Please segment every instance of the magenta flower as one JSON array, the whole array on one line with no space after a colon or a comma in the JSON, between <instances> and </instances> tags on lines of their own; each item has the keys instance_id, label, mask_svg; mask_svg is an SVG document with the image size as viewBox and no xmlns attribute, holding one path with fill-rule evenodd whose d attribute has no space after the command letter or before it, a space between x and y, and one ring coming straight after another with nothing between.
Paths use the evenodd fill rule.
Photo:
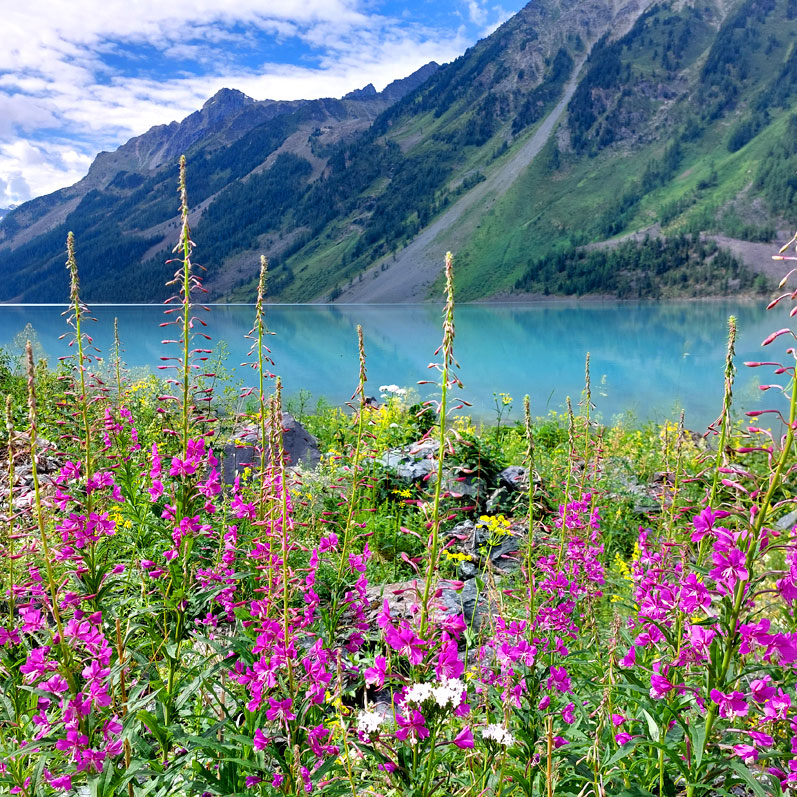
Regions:
<instances>
[{"instance_id":1,"label":"magenta flower","mask_svg":"<svg viewBox=\"0 0 797 797\"><path fill-rule=\"evenodd\" d=\"M726 517L728 513L722 511L714 512L710 507L706 507L697 515L693 517L693 526L695 530L691 536L692 542L699 542L708 534L712 532L715 521L722 517Z\"/></svg>"},{"instance_id":2,"label":"magenta flower","mask_svg":"<svg viewBox=\"0 0 797 797\"><path fill-rule=\"evenodd\" d=\"M562 711L561 715L564 722L569 725L573 724L575 721L574 709L575 707L573 702L570 702Z\"/></svg>"},{"instance_id":3,"label":"magenta flower","mask_svg":"<svg viewBox=\"0 0 797 797\"><path fill-rule=\"evenodd\" d=\"M420 664L423 660L424 654L422 647L429 644L416 635L406 620L402 620L401 624L398 629L389 624L385 631L385 639L391 648L408 657L410 664L415 665Z\"/></svg>"},{"instance_id":4,"label":"magenta flower","mask_svg":"<svg viewBox=\"0 0 797 797\"><path fill-rule=\"evenodd\" d=\"M170 470L169 472L171 476L183 477L193 475L197 469L197 462L188 457L184 461L175 455L172 459Z\"/></svg>"},{"instance_id":5,"label":"magenta flower","mask_svg":"<svg viewBox=\"0 0 797 797\"><path fill-rule=\"evenodd\" d=\"M271 721L288 721L296 719L296 715L290 711L292 704L292 699L290 698L280 701L274 698L269 698L270 707L266 712L266 718Z\"/></svg>"},{"instance_id":6,"label":"magenta flower","mask_svg":"<svg viewBox=\"0 0 797 797\"><path fill-rule=\"evenodd\" d=\"M715 551L711 556L716 567L710 571L711 577L715 579L719 585L723 586L729 591L733 591L737 581L748 581L749 573L745 565L745 554L737 547L725 553Z\"/></svg>"},{"instance_id":7,"label":"magenta flower","mask_svg":"<svg viewBox=\"0 0 797 797\"><path fill-rule=\"evenodd\" d=\"M738 744L733 746L734 755L742 759L743 762L748 765L756 762L759 756L758 752L754 746L743 744Z\"/></svg>"},{"instance_id":8,"label":"magenta flower","mask_svg":"<svg viewBox=\"0 0 797 797\"><path fill-rule=\"evenodd\" d=\"M474 748L474 738L471 730L469 726L465 726L454 739L452 743L461 749L469 749Z\"/></svg>"},{"instance_id":9,"label":"magenta flower","mask_svg":"<svg viewBox=\"0 0 797 797\"><path fill-rule=\"evenodd\" d=\"M774 695L776 691L774 687L769 685L771 678L769 675L765 675L760 679L756 679L750 682L750 689L753 700L758 703L763 703Z\"/></svg>"},{"instance_id":10,"label":"magenta flower","mask_svg":"<svg viewBox=\"0 0 797 797\"><path fill-rule=\"evenodd\" d=\"M436 676L439 680L448 679L458 679L464 674L464 665L459 659L458 654L457 643L453 640L449 638L447 633L443 631L441 647L438 655L436 668L435 670Z\"/></svg>"},{"instance_id":11,"label":"magenta flower","mask_svg":"<svg viewBox=\"0 0 797 797\"><path fill-rule=\"evenodd\" d=\"M676 687L664 676L655 672L651 674L651 687L649 691L650 697L654 699L663 699Z\"/></svg>"},{"instance_id":12,"label":"magenta flower","mask_svg":"<svg viewBox=\"0 0 797 797\"><path fill-rule=\"evenodd\" d=\"M75 727L67 730L65 739L59 739L56 743L56 748L62 752L72 754L76 759L83 747L88 744L88 737L80 733Z\"/></svg>"},{"instance_id":13,"label":"magenta flower","mask_svg":"<svg viewBox=\"0 0 797 797\"><path fill-rule=\"evenodd\" d=\"M425 738L429 736L429 731L425 724L425 719L419 710L413 709L411 716L407 718L397 714L396 718L399 728L396 732L396 738L402 740L406 740L409 736L413 736L413 741Z\"/></svg>"},{"instance_id":14,"label":"magenta flower","mask_svg":"<svg viewBox=\"0 0 797 797\"><path fill-rule=\"evenodd\" d=\"M546 684L548 689L554 689L561 693L567 693L571 691L570 679L566 670L564 667L560 667L550 666L550 675Z\"/></svg>"},{"instance_id":15,"label":"magenta flower","mask_svg":"<svg viewBox=\"0 0 797 797\"><path fill-rule=\"evenodd\" d=\"M755 731L748 731L748 734L758 747L771 747L774 743L774 738L770 735L766 733Z\"/></svg>"},{"instance_id":16,"label":"magenta flower","mask_svg":"<svg viewBox=\"0 0 797 797\"><path fill-rule=\"evenodd\" d=\"M375 656L374 667L366 668L363 674L364 678L366 684L374 686L378 689L382 689L386 675L386 658L383 656Z\"/></svg>"},{"instance_id":17,"label":"magenta flower","mask_svg":"<svg viewBox=\"0 0 797 797\"><path fill-rule=\"evenodd\" d=\"M707 609L711 604L712 600L708 590L705 585L698 581L696 574L690 572L681 582L681 587L679 597L679 606L686 613L691 614L700 608Z\"/></svg>"},{"instance_id":18,"label":"magenta flower","mask_svg":"<svg viewBox=\"0 0 797 797\"><path fill-rule=\"evenodd\" d=\"M618 745L622 746L626 744L631 741L634 737L634 735L624 732L620 732L615 735L615 740Z\"/></svg>"},{"instance_id":19,"label":"magenta flower","mask_svg":"<svg viewBox=\"0 0 797 797\"><path fill-rule=\"evenodd\" d=\"M72 790L72 780L70 775L64 775L51 778L48 782L50 787L56 790Z\"/></svg>"},{"instance_id":20,"label":"magenta flower","mask_svg":"<svg viewBox=\"0 0 797 797\"><path fill-rule=\"evenodd\" d=\"M261 751L265 749L268 745L268 739L265 735L262 730L258 728L255 732L253 738L253 748L257 751Z\"/></svg>"},{"instance_id":21,"label":"magenta flower","mask_svg":"<svg viewBox=\"0 0 797 797\"><path fill-rule=\"evenodd\" d=\"M791 706L791 699L789 695L779 688L778 693L770 698L764 706L763 715L763 722L781 720L786 719L788 711Z\"/></svg>"},{"instance_id":22,"label":"magenta flower","mask_svg":"<svg viewBox=\"0 0 797 797\"><path fill-rule=\"evenodd\" d=\"M636 662L636 648L632 645L627 653L619 662L620 667L629 669L634 667Z\"/></svg>"},{"instance_id":23,"label":"magenta flower","mask_svg":"<svg viewBox=\"0 0 797 797\"><path fill-rule=\"evenodd\" d=\"M711 700L719 706L719 715L724 718L740 717L748 715L749 707L742 692L737 691L727 694L723 693L716 689L712 689L710 693Z\"/></svg>"}]
</instances>

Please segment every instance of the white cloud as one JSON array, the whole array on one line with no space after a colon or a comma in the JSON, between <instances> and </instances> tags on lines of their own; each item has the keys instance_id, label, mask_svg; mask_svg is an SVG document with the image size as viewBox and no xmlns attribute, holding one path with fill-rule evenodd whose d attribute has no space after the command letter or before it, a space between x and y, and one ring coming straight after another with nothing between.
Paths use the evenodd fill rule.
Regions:
<instances>
[{"instance_id":1,"label":"white cloud","mask_svg":"<svg viewBox=\"0 0 797 797\"><path fill-rule=\"evenodd\" d=\"M0 143L0 207L6 207L33 196L42 195L75 182L84 176L93 158L91 153L78 151L71 144L48 142L43 144L18 140L5 144Z\"/></svg>"},{"instance_id":2,"label":"white cloud","mask_svg":"<svg viewBox=\"0 0 797 797\"><path fill-rule=\"evenodd\" d=\"M479 26L483 26L486 24L488 16L487 10L484 4L479 2L479 0L468 0L467 4L469 17L470 21Z\"/></svg>"},{"instance_id":3,"label":"white cloud","mask_svg":"<svg viewBox=\"0 0 797 797\"><path fill-rule=\"evenodd\" d=\"M3 8L3 46L0 50L0 206L19 202L73 183L84 174L95 152L116 147L153 126L184 118L222 87L234 87L258 99L289 99L339 96L372 81L379 90L392 80L404 77L430 60L448 61L460 54L469 43L462 29L439 32L419 23L372 13L369 0L241 0L118 0L28 0ZM483 27L493 15L483 0L468 0L470 19ZM238 52L255 53L265 35L270 43L261 63L241 62ZM280 43L293 44L294 56L289 63L278 63ZM147 47L162 54L157 64L149 63ZM295 57L297 48L305 51L302 59ZM179 71L182 65L190 65L191 71ZM162 65L173 64L170 74Z\"/></svg>"}]
</instances>

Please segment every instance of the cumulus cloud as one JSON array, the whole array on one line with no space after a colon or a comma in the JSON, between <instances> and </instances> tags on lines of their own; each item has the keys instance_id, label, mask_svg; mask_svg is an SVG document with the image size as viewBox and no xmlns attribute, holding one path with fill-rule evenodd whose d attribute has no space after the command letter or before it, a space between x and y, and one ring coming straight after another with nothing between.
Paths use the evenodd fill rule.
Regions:
<instances>
[{"instance_id":1,"label":"cumulus cloud","mask_svg":"<svg viewBox=\"0 0 797 797\"><path fill-rule=\"evenodd\" d=\"M288 99L338 96L372 81L378 89L431 61L448 62L472 42L462 29L434 29L421 18L375 13L373 0L239 0L134 0L27 0L4 9L4 46L0 50L0 206L19 202L72 183L84 175L93 156L99 149L112 149L152 126L184 118L221 87L235 87L258 99ZM481 28L497 15L483 0L468 0L469 19ZM282 58L282 46L290 48L292 55Z\"/></svg>"}]
</instances>

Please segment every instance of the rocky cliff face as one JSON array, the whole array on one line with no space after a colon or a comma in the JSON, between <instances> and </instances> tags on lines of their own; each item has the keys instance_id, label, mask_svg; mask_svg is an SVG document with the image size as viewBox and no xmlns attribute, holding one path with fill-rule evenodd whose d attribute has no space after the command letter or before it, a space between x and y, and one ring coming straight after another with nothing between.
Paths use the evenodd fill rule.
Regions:
<instances>
[{"instance_id":1,"label":"rocky cliff face","mask_svg":"<svg viewBox=\"0 0 797 797\"><path fill-rule=\"evenodd\" d=\"M585 266L584 246L624 237L695 235L754 242L770 240L797 204L793 175L797 168L797 52L786 33L797 17L797 0L536 0L449 65L430 64L379 92L370 84L337 100L257 101L226 88L181 122L155 127L111 153L101 153L82 182L25 204L0 221L0 300L59 300L64 297L63 244L67 229L75 229L86 299L157 301L169 271L163 265L176 235L174 192L176 158L187 153L192 224L212 297L250 301L260 253L270 257L270 295L285 301L422 298L435 294L441 250L457 250L459 295L469 299L515 292L624 292L615 275L619 267L640 295L654 295L669 266L647 266L635 248L622 248L620 266L607 254L599 275L592 258ZM698 290L689 279L667 291ZM728 275L717 274L718 291L729 289ZM700 273L712 274L708 260Z\"/></svg>"}]
</instances>

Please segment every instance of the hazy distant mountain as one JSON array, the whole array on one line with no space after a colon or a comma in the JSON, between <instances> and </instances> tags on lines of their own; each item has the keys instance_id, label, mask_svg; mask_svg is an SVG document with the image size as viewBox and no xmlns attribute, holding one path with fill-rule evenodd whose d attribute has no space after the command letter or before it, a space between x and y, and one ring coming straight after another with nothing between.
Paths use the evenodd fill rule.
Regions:
<instances>
[{"instance_id":1,"label":"hazy distant mountain","mask_svg":"<svg viewBox=\"0 0 797 797\"><path fill-rule=\"evenodd\" d=\"M171 267L163 264L177 236L175 193L177 157L185 151L197 260L207 267L206 285L213 296L250 300L261 252L271 259L269 294L281 300L407 301L438 295L443 251L456 251L458 294L466 299L513 293L610 293L627 297L717 293L763 287L754 272L776 230L792 224L797 208L797 49L792 42L797 0L705 0L693 1L534 0L495 32L445 67L432 64L378 92L370 85L338 99L257 102L235 90L225 88L182 122L156 127L112 152L98 155L86 178L72 187L25 203L0 222L0 300L60 300L66 295L63 249L67 229L75 230L84 297L89 300L161 300Z\"/></svg>"}]
</instances>

